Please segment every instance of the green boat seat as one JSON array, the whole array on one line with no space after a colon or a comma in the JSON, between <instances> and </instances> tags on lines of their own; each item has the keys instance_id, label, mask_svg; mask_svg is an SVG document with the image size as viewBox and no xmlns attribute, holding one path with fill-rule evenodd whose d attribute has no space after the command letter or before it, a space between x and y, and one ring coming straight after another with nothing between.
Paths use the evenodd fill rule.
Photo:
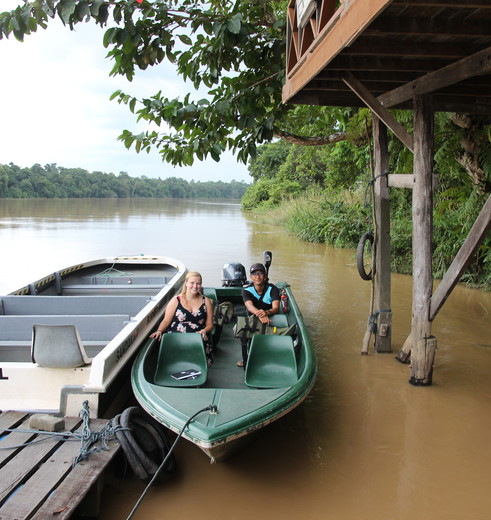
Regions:
<instances>
[{"instance_id":1,"label":"green boat seat","mask_svg":"<svg viewBox=\"0 0 491 520\"><path fill-rule=\"evenodd\" d=\"M211 299L212 301L217 302L218 300L217 294L215 288L205 287L202 288L203 295Z\"/></svg>"},{"instance_id":2,"label":"green boat seat","mask_svg":"<svg viewBox=\"0 0 491 520\"><path fill-rule=\"evenodd\" d=\"M286 315L284 314L276 314L272 316L271 315L270 322L271 320L271 325L275 327L280 328L288 327L288 320Z\"/></svg>"},{"instance_id":3,"label":"green boat seat","mask_svg":"<svg viewBox=\"0 0 491 520\"><path fill-rule=\"evenodd\" d=\"M250 347L245 373L245 382L247 386L259 388L278 388L291 386L296 383L298 379L297 372L297 365L291 336L269 335L258 335L253 336Z\"/></svg>"},{"instance_id":4,"label":"green boat seat","mask_svg":"<svg viewBox=\"0 0 491 520\"><path fill-rule=\"evenodd\" d=\"M204 348L203 341L200 334L194 333L167 333L162 336L154 379L154 383L160 386L183 387L192 386L194 387L203 385L207 379L208 368ZM196 371L200 373L195 377L180 379L176 379L177 374L190 370Z\"/></svg>"}]
</instances>

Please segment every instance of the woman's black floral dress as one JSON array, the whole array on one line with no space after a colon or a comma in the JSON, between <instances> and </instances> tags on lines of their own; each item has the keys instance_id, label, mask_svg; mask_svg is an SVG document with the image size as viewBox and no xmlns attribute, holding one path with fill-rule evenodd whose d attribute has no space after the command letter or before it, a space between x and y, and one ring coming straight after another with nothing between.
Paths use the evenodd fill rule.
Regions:
<instances>
[{"instance_id":1,"label":"woman's black floral dress","mask_svg":"<svg viewBox=\"0 0 491 520\"><path fill-rule=\"evenodd\" d=\"M173 319L166 331L166 333L176 333L197 332L206 327L207 312L205 302L205 298L203 297L201 306L199 308L196 312L192 312L184 308L181 303L180 295L176 297L178 298L178 305ZM210 337L210 334L207 334L207 339L204 343L205 354L209 365L213 362L213 348Z\"/></svg>"}]
</instances>

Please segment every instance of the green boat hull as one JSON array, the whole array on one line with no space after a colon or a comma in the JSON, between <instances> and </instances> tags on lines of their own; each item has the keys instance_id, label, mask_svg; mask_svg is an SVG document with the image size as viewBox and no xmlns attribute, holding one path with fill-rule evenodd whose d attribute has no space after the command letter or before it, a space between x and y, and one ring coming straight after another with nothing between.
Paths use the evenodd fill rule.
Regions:
<instances>
[{"instance_id":1,"label":"green boat hull","mask_svg":"<svg viewBox=\"0 0 491 520\"><path fill-rule=\"evenodd\" d=\"M235 366L241 355L240 341L233 336L233 323L224 326L217 345L213 364L208 373L207 383L200 387L177 387L161 386L154 383L154 375L160 343L150 339L139 354L134 364L131 377L134 394L142 407L159 422L176 433L180 433L188 420L198 411L211 406L213 411L207 411L196 416L185 429L182 436L199 447L214 461L221 461L242 446L257 431L291 411L303 401L313 387L316 378L317 364L311 341L300 311L289 286L284 283L277 283L278 287L285 289L289 305L287 316L289 324L296 323L296 341L298 345L296 354L298 379L293 385L277 388L256 388L245 385L244 370ZM241 309L241 289L233 288L206 289L205 294L213 293L219 301L233 301L237 313L245 313L245 309Z\"/></svg>"}]
</instances>

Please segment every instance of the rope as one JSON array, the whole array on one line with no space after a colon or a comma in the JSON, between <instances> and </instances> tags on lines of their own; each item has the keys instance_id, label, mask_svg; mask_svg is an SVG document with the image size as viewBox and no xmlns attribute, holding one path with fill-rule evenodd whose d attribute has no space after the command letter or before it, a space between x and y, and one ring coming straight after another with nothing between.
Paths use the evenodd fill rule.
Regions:
<instances>
[{"instance_id":1,"label":"rope","mask_svg":"<svg viewBox=\"0 0 491 520\"><path fill-rule=\"evenodd\" d=\"M117 263L115 261L110 267L102 271L95 276L105 276L106 278L105 284L107 284L110 277L113 276L131 276L135 273L131 272L128 272L122 271L114 267Z\"/></svg>"},{"instance_id":2,"label":"rope","mask_svg":"<svg viewBox=\"0 0 491 520\"><path fill-rule=\"evenodd\" d=\"M177 437L163 461L149 482L130 513L126 520L130 520L134 515L137 509L141 503L148 492L151 486L154 482L158 476L160 472L165 466L169 458L178 442L183 434L185 430L194 418L200 414L206 411L211 411L212 413L216 413L217 407L214 405L210 405L198 411L192 416L188 420L183 427L179 433Z\"/></svg>"},{"instance_id":3,"label":"rope","mask_svg":"<svg viewBox=\"0 0 491 520\"><path fill-rule=\"evenodd\" d=\"M109 450L108 442L116 438L116 432L121 431L130 431L129 428L114 427L112 418L99 432L92 432L89 426L90 414L88 401L84 401L82 410L79 415L82 417L83 425L81 431L73 432L50 432L28 429L14 429L0 428L0 431L36 434L43 434L46 438L33 440L16 446L10 446L2 449L11 449L25 446L47 440L51 437L57 437L61 440L68 441L80 440L81 444L79 455L73 460L72 468L79 462L88 458L91 453L99 452L103 450ZM216 405L210 405L198 411L188 419L170 448L162 462L152 477L127 518L127 520L131 519L144 498L162 470L166 465L175 448L189 424L193 421L196 416L206 411L213 413L217 413L217 409ZM100 441L101 446L94 446Z\"/></svg>"},{"instance_id":4,"label":"rope","mask_svg":"<svg viewBox=\"0 0 491 520\"><path fill-rule=\"evenodd\" d=\"M369 189L372 188L372 191L376 180L382 177L387 177L389 173L390 172L387 172L380 174L371 178L367 183L367 185L365 189L364 198L364 206L368 208L369 204L367 201L367 194ZM373 193L372 196L373 198Z\"/></svg>"},{"instance_id":5,"label":"rope","mask_svg":"<svg viewBox=\"0 0 491 520\"><path fill-rule=\"evenodd\" d=\"M369 316L367 327L362 343L361 354L363 355L367 355L371 336L372 334L372 328L370 320L370 316L373 314L375 290L375 283L374 268L376 256L376 248L378 229L374 204L372 203L372 219L374 226L374 237L372 249L372 276L370 282L370 293ZM376 179L387 174L382 174L378 176L374 176L374 167L372 143L372 139L369 137L369 153L371 178L368 182L364 197L365 198L364 203L367 206L366 198L369 187L371 189L372 202L375 199L374 187ZM368 133L368 127L367 129L367 135Z\"/></svg>"},{"instance_id":6,"label":"rope","mask_svg":"<svg viewBox=\"0 0 491 520\"><path fill-rule=\"evenodd\" d=\"M72 466L74 467L79 462L88 458L90 454L109 450L108 441L116 439L115 433L122 428L113 428L112 419L98 432L92 432L89 426L90 414L88 401L83 401L83 407L80 413L83 421L83 426L82 431L79 437L81 442L80 453L74 460ZM100 440L101 446L95 446Z\"/></svg>"},{"instance_id":7,"label":"rope","mask_svg":"<svg viewBox=\"0 0 491 520\"><path fill-rule=\"evenodd\" d=\"M44 436L41 438L37 438L15 446L0 447L0 450L14 449L21 448L47 441L55 438L59 441L80 441L81 445L80 452L74 460L71 467L73 467L79 462L88 458L91 453L99 452L103 450L107 451L110 449L108 445L109 441L114 440L116 431L126 429L122 428L114 428L112 424L112 419L98 432L91 432L89 425L90 414L88 401L84 401L83 408L80 413L83 421L83 426L81 431L51 432L29 429L16 429L0 428L1 432L35 434ZM95 446L99 441L102 446Z\"/></svg>"}]
</instances>

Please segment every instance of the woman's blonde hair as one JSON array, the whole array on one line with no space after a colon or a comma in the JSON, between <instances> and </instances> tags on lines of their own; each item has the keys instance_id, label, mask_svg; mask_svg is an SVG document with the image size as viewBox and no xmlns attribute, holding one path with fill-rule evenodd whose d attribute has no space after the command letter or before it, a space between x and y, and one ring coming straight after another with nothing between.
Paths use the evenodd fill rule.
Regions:
<instances>
[{"instance_id":1,"label":"woman's blonde hair","mask_svg":"<svg viewBox=\"0 0 491 520\"><path fill-rule=\"evenodd\" d=\"M185 278L185 282L184 283L181 291L181 295L184 295L186 292L186 283L190 277L199 277L202 283L202 276L199 272L195 271L191 271L189 272L188 272ZM200 290L200 294L202 294L201 292Z\"/></svg>"}]
</instances>

